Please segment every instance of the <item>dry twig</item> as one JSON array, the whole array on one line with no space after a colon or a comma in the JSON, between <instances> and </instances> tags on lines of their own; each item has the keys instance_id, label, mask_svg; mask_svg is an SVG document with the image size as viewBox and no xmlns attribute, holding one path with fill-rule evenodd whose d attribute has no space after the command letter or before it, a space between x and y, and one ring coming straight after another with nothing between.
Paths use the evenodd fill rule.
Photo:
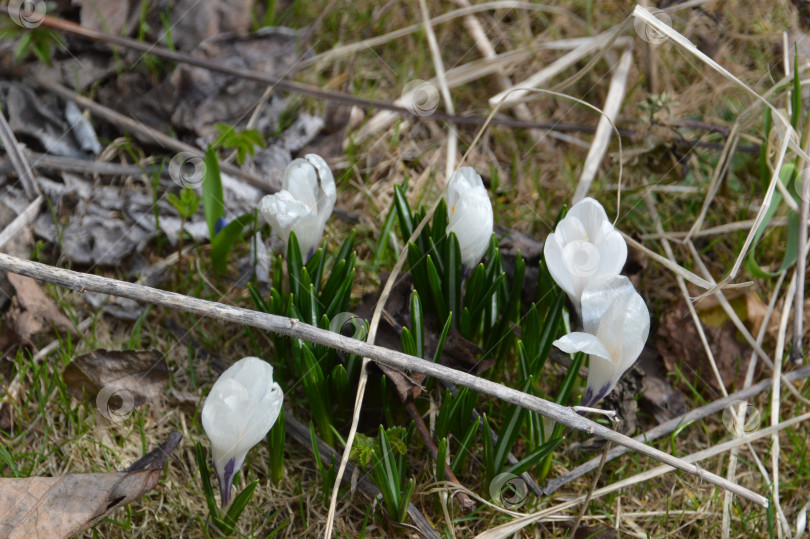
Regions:
<instances>
[{"instance_id":1,"label":"dry twig","mask_svg":"<svg viewBox=\"0 0 810 539\"><path fill-rule=\"evenodd\" d=\"M96 292L124 297L213 318L267 330L282 335L297 338L360 356L401 370L418 372L455 383L533 411L571 428L583 431L638 451L663 463L691 474L700 475L703 479L764 507L768 507L768 500L761 495L673 456L617 433L610 429L581 416L571 409L476 376L402 353L377 346L303 323L297 320L236 307L126 282L67 270L21 259L0 253L0 270L8 271L75 290Z\"/></svg>"}]
</instances>

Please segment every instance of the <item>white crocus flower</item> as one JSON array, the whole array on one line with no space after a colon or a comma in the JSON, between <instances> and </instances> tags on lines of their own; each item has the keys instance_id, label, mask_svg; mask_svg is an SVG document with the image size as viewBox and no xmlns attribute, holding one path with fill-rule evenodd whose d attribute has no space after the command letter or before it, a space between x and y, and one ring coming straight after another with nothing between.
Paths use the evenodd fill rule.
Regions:
<instances>
[{"instance_id":1,"label":"white crocus flower","mask_svg":"<svg viewBox=\"0 0 810 539\"><path fill-rule=\"evenodd\" d=\"M275 194L263 197L259 204L259 210L276 234L282 239L286 253L290 232L294 231L298 240L302 255L306 261L314 252L320 242L325 224L332 212L336 199L336 188L334 178L326 162L317 154L308 154L303 158L299 158L292 161L285 170L282 183L282 190Z\"/></svg>"},{"instance_id":2,"label":"white crocus flower","mask_svg":"<svg viewBox=\"0 0 810 539\"><path fill-rule=\"evenodd\" d=\"M600 203L591 198L585 198L573 206L558 224L554 232L547 236L544 247L544 257L550 273L555 282L565 291L579 313L580 310L580 297L588 283L601 277L618 275L625 264L627 253L626 243L620 233L614 229Z\"/></svg>"},{"instance_id":3,"label":"white crocus flower","mask_svg":"<svg viewBox=\"0 0 810 539\"><path fill-rule=\"evenodd\" d=\"M248 451L264 438L279 416L283 400L283 393L279 385L273 381L273 368L269 363L257 357L245 357L223 372L213 386L204 404L201 415L204 429L211 442L213 454L213 461L219 482L222 507L226 506L230 500L233 478L241 467Z\"/></svg>"},{"instance_id":4,"label":"white crocus flower","mask_svg":"<svg viewBox=\"0 0 810 539\"><path fill-rule=\"evenodd\" d=\"M625 276L613 276L598 279L588 284L581 296L584 332L572 332L553 342L558 349L567 353L584 352L590 355L589 371L581 406L593 406L613 389L621 376L636 361L646 342L650 327L650 316L644 301Z\"/></svg>"},{"instance_id":5,"label":"white crocus flower","mask_svg":"<svg viewBox=\"0 0 810 539\"><path fill-rule=\"evenodd\" d=\"M458 238L463 268L467 271L471 270L481 259L487 251L493 231L493 210L487 191L479 174L471 167L462 167L453 174L448 183L445 195L448 213L449 223L447 233L454 232Z\"/></svg>"}]
</instances>

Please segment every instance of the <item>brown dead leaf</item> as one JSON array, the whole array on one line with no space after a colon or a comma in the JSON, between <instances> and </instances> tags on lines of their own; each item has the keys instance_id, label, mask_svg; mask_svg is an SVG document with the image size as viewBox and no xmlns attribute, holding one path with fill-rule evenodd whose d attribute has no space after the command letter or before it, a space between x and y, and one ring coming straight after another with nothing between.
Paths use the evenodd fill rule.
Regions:
<instances>
[{"instance_id":1,"label":"brown dead leaf","mask_svg":"<svg viewBox=\"0 0 810 539\"><path fill-rule=\"evenodd\" d=\"M183 436L174 430L165 443L146 455L124 471L112 473L72 474L61 477L0 478L0 537L11 539L52 539L70 537L95 524L115 509L130 503L157 485L164 465Z\"/></svg>"},{"instance_id":2,"label":"brown dead leaf","mask_svg":"<svg viewBox=\"0 0 810 539\"><path fill-rule=\"evenodd\" d=\"M253 0L178 0L172 10L172 35L175 46L182 50L191 50L207 38L231 32L244 37L250 30L253 7Z\"/></svg>"},{"instance_id":3,"label":"brown dead leaf","mask_svg":"<svg viewBox=\"0 0 810 539\"><path fill-rule=\"evenodd\" d=\"M85 396L95 399L102 415L108 416L107 412L121 415L161 395L169 376L169 371L162 354L154 350L144 351L114 351L99 349L75 357L65 369L63 375L68 390L76 399L81 399Z\"/></svg>"},{"instance_id":4,"label":"brown dead leaf","mask_svg":"<svg viewBox=\"0 0 810 539\"><path fill-rule=\"evenodd\" d=\"M76 334L76 330L70 321L61 311L56 302L45 293L36 280L16 274L8 273L7 278L16 293L15 301L4 317L3 325L4 331L0 339L3 349L13 344L28 346L34 346L33 336L47 332L54 328L58 331L66 331Z\"/></svg>"},{"instance_id":5,"label":"brown dead leaf","mask_svg":"<svg viewBox=\"0 0 810 539\"><path fill-rule=\"evenodd\" d=\"M79 0L81 7L81 15L80 17L81 25L100 32L104 32L115 35L120 35L130 18L130 0ZM135 26L136 25L130 25L130 30Z\"/></svg>"},{"instance_id":6,"label":"brown dead leaf","mask_svg":"<svg viewBox=\"0 0 810 539\"><path fill-rule=\"evenodd\" d=\"M411 282L410 274L399 278L391 291L377 331L375 344L394 350L401 350L401 322L394 313L408 312ZM394 386L403 401L414 399L421 393L425 375L419 374L409 375L398 370L381 364L375 364ZM363 302L356 310L356 314L361 317L370 320L379 299L379 293L373 293L364 295ZM382 273L380 282L384 283L388 277L388 273Z\"/></svg>"},{"instance_id":7,"label":"brown dead leaf","mask_svg":"<svg viewBox=\"0 0 810 539\"><path fill-rule=\"evenodd\" d=\"M254 105L266 91L266 84L255 82L193 66L180 64L167 80L172 101L163 104L173 126L192 131L207 139L217 137L216 122L230 122L251 112ZM214 62L222 62L231 67L251 70L275 76L282 76L291 69L299 58L298 49L300 36L296 32L281 28L276 28L245 37L231 34L222 34L205 40L192 53L194 57ZM229 11L237 11L232 6Z\"/></svg>"},{"instance_id":8,"label":"brown dead leaf","mask_svg":"<svg viewBox=\"0 0 810 539\"><path fill-rule=\"evenodd\" d=\"M365 115L359 107L333 104L327 104L324 116L324 126L320 133L300 151L298 155L305 155L311 153L317 154L328 160L332 158L337 158L342 156L344 140L348 131L355 128L361 124Z\"/></svg>"},{"instance_id":9,"label":"brown dead leaf","mask_svg":"<svg viewBox=\"0 0 810 539\"><path fill-rule=\"evenodd\" d=\"M710 363L686 304L682 298L661 317L658 333L657 348L669 373L679 368L689 382L717 391L719 387L716 377L712 371ZM711 350L716 361L718 370L728 390L741 386L749 358L750 350L747 346L739 342L736 337L737 331L730 319L720 327L710 327L702 324Z\"/></svg>"},{"instance_id":10,"label":"brown dead leaf","mask_svg":"<svg viewBox=\"0 0 810 539\"><path fill-rule=\"evenodd\" d=\"M652 414L659 423L663 422L686 413L688 409L685 395L671 384L661 357L657 350L648 343L644 348L636 365L644 374L644 379L640 403L643 409Z\"/></svg>"},{"instance_id":11,"label":"brown dead leaf","mask_svg":"<svg viewBox=\"0 0 810 539\"><path fill-rule=\"evenodd\" d=\"M615 529L609 528L603 528L581 525L577 530L573 539L617 539L618 535Z\"/></svg>"}]
</instances>

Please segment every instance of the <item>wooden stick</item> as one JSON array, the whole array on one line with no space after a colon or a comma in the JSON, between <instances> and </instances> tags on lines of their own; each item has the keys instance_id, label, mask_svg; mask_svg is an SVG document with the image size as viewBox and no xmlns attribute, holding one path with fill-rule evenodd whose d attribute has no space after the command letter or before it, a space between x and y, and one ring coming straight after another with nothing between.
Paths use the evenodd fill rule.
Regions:
<instances>
[{"instance_id":1,"label":"wooden stick","mask_svg":"<svg viewBox=\"0 0 810 539\"><path fill-rule=\"evenodd\" d=\"M58 84L42 79L31 79L31 82L67 100L73 101L78 105L89 110L96 116L116 125L139 135L175 152L187 152L204 159L205 151L198 148L184 143L155 129L84 97ZM270 193L276 192L280 183L276 185L264 178L255 174L249 173L233 165L222 163L220 167L222 171L232 176L237 177L258 188Z\"/></svg>"},{"instance_id":2,"label":"wooden stick","mask_svg":"<svg viewBox=\"0 0 810 539\"><path fill-rule=\"evenodd\" d=\"M695 463L729 451L733 447L751 443L774 433L810 419L810 412L787 420L774 427L770 427L751 433L739 438L735 438L684 457L684 461ZM510 536L530 524L560 513L574 507L586 499L584 495L555 506L544 509L537 512L516 518L510 522L490 529L483 533L478 535L476 539L492 539ZM612 483L593 492L592 498L600 497L612 492L616 492L637 484L647 482L656 477L672 472L672 467L665 465L661 465L628 478ZM699 466L700 474L695 474L705 481L711 473Z\"/></svg>"},{"instance_id":3,"label":"wooden stick","mask_svg":"<svg viewBox=\"0 0 810 539\"><path fill-rule=\"evenodd\" d=\"M126 164L75 158L41 153L24 149L23 153L29 160L33 168L38 170L42 169L79 174L96 174L104 176L138 176L144 174L153 174L160 169L159 162L141 166L137 164ZM10 159L0 159L0 174L14 170ZM167 179L171 178L167 167L162 167L161 176Z\"/></svg>"},{"instance_id":4,"label":"wooden stick","mask_svg":"<svg viewBox=\"0 0 810 539\"><path fill-rule=\"evenodd\" d=\"M640 435L634 437L634 440L651 442L669 434L681 426L690 422L697 421L723 410L734 402L747 400L770 389L773 379L768 378L743 390L731 394L723 398L669 420ZM543 495L549 495L565 485L594 469L598 466L600 457L595 457L564 475L547 482L542 488ZM790 383L810 377L810 365L800 369L783 375ZM608 453L607 462L628 452L628 447L615 447Z\"/></svg>"},{"instance_id":5,"label":"wooden stick","mask_svg":"<svg viewBox=\"0 0 810 539\"><path fill-rule=\"evenodd\" d=\"M438 448L432 438L428 428L413 402L409 401L404 403L407 412L414 422L417 430L432 458L436 461L436 466L445 466L445 473L447 480L456 485L462 486L449 465L445 462L438 462ZM475 509L475 502L462 490L458 490L458 494L455 498L463 512L467 514L471 512Z\"/></svg>"},{"instance_id":6,"label":"wooden stick","mask_svg":"<svg viewBox=\"0 0 810 539\"><path fill-rule=\"evenodd\" d=\"M801 365L803 357L803 325L805 290L806 255L808 242L808 215L810 211L810 169L807 163L797 179L801 181L800 190L800 210L798 246L797 274L792 345L790 356L792 362L796 365Z\"/></svg>"},{"instance_id":7,"label":"wooden stick","mask_svg":"<svg viewBox=\"0 0 810 539\"><path fill-rule=\"evenodd\" d=\"M0 139L23 186L25 193L29 200L36 198L40 193L33 171L30 165L19 147L15 136L1 109L0 111Z\"/></svg>"},{"instance_id":8,"label":"wooden stick","mask_svg":"<svg viewBox=\"0 0 810 539\"><path fill-rule=\"evenodd\" d=\"M670 466L701 477L705 480L764 507L768 507L768 499L761 495L666 453L625 436L579 415L571 409L482 378L435 363L377 346L303 323L298 320L254 311L122 281L77 272L21 259L0 253L0 270L8 271L82 292L91 291L119 296L217 319L267 330L282 335L297 338L367 358L406 371L418 372L455 383L533 411L571 428L583 431L637 451Z\"/></svg>"},{"instance_id":9,"label":"wooden stick","mask_svg":"<svg viewBox=\"0 0 810 539\"><path fill-rule=\"evenodd\" d=\"M96 31L60 18L45 16L41 22L41 27L49 28L95 41L112 44L150 54L175 62L179 62L276 87L280 89L307 96L344 105L354 105L367 109L388 110L409 118L418 118L406 107L382 100L358 97L350 94L326 90L274 76L258 71L233 67L169 49L158 45ZM505 117L494 118L490 120L480 115L465 115L451 114L437 111L429 116L421 117L423 120L449 122L460 125L481 125L487 123L521 128L592 132L594 127L554 122L523 121ZM8 8L0 5L0 14L8 14ZM622 131L623 136L628 132Z\"/></svg>"},{"instance_id":10,"label":"wooden stick","mask_svg":"<svg viewBox=\"0 0 810 539\"><path fill-rule=\"evenodd\" d=\"M18 234L23 228L31 223L38 213L44 199L42 195L38 195L33 202L7 225L0 234L0 248L2 248L7 242Z\"/></svg>"}]
</instances>

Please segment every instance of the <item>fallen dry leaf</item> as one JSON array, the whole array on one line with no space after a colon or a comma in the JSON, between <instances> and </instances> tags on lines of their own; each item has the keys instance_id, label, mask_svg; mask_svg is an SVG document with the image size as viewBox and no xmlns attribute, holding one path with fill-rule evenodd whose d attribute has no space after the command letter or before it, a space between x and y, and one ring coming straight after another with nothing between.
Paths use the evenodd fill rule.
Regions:
<instances>
[{"instance_id":1,"label":"fallen dry leaf","mask_svg":"<svg viewBox=\"0 0 810 539\"><path fill-rule=\"evenodd\" d=\"M697 329L682 298L661 317L658 333L657 346L668 372L675 372L678 368L689 382L716 392L719 388L717 379L713 372L705 350L702 344ZM736 339L737 331L730 319L720 327L712 327L702 324L710 348L716 361L717 367L727 390L731 391L733 387L741 387L749 359L750 349Z\"/></svg>"},{"instance_id":2,"label":"fallen dry leaf","mask_svg":"<svg viewBox=\"0 0 810 539\"><path fill-rule=\"evenodd\" d=\"M76 330L71 322L61 311L57 303L45 293L37 281L17 274L8 273L6 277L16 293L16 300L6 314L3 323L4 332L0 339L3 349L12 344L28 346L34 346L33 336L47 332L54 328L58 331L67 331L75 334Z\"/></svg>"},{"instance_id":3,"label":"fallen dry leaf","mask_svg":"<svg viewBox=\"0 0 810 539\"><path fill-rule=\"evenodd\" d=\"M129 0L80 0L77 2L74 0L74 4L78 2L81 6L81 13L80 17L81 25L96 31L109 33L115 35L120 35L131 17ZM130 33L135 26L133 23L130 27ZM135 22L136 19L130 22Z\"/></svg>"},{"instance_id":4,"label":"fallen dry leaf","mask_svg":"<svg viewBox=\"0 0 810 539\"><path fill-rule=\"evenodd\" d=\"M95 524L115 509L130 503L157 485L163 468L170 455L182 438L179 432L173 431L163 444L137 461L124 471L112 473L72 474L60 477L0 478L0 537L11 539L52 539L70 537Z\"/></svg>"},{"instance_id":5,"label":"fallen dry leaf","mask_svg":"<svg viewBox=\"0 0 810 539\"><path fill-rule=\"evenodd\" d=\"M182 50L191 50L204 40L225 33L234 33L241 36L245 35L250 31L251 23L251 13L253 13L253 0L178 0L172 8L172 37L175 45Z\"/></svg>"},{"instance_id":6,"label":"fallen dry leaf","mask_svg":"<svg viewBox=\"0 0 810 539\"><path fill-rule=\"evenodd\" d=\"M610 528L603 528L581 525L577 530L573 539L614 539L618 538L617 530Z\"/></svg>"},{"instance_id":7,"label":"fallen dry leaf","mask_svg":"<svg viewBox=\"0 0 810 539\"><path fill-rule=\"evenodd\" d=\"M162 393L169 376L169 371L162 354L154 350L144 351L114 351L99 349L75 357L65 369L63 375L68 390L77 400L87 396L95 400L101 414L110 419L112 414L120 416L125 414L148 401L158 398Z\"/></svg>"},{"instance_id":8,"label":"fallen dry leaf","mask_svg":"<svg viewBox=\"0 0 810 539\"><path fill-rule=\"evenodd\" d=\"M163 96L169 95L171 100L163 104L173 126L192 131L203 138L212 140L217 136L216 123L230 121L251 112L254 104L259 100L266 90L265 84L247 80L197 67L180 64L165 82L170 88L155 88L155 99L161 91ZM301 36L291 29L273 28L245 37L232 34L220 34L205 40L191 54L196 57L214 62L222 62L232 67L250 70L280 77L294 66L299 57L298 51ZM299 149L314 137L314 133L300 145ZM320 120L318 130L324 125Z\"/></svg>"},{"instance_id":9,"label":"fallen dry leaf","mask_svg":"<svg viewBox=\"0 0 810 539\"><path fill-rule=\"evenodd\" d=\"M685 395L679 390L673 387L667 374L665 366L660 355L654 347L649 343L644 347L636 366L645 373L640 403L643 409L654 416L659 423L663 422L686 413L688 409Z\"/></svg>"}]
</instances>

